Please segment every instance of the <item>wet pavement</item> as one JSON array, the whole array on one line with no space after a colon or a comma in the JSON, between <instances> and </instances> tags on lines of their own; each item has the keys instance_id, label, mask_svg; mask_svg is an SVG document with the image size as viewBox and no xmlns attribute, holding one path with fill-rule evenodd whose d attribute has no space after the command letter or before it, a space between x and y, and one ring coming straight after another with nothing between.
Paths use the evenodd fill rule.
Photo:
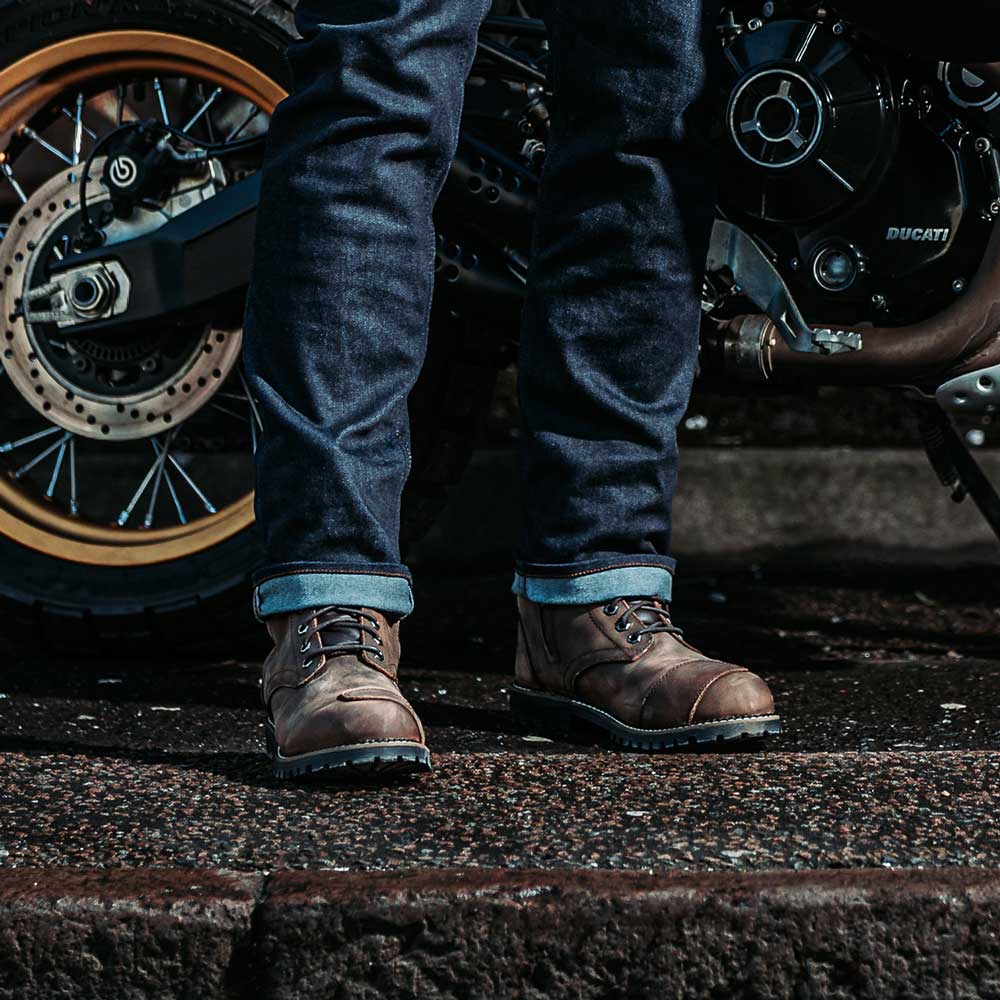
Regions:
<instances>
[{"instance_id":1,"label":"wet pavement","mask_svg":"<svg viewBox=\"0 0 1000 1000\"><path fill-rule=\"evenodd\" d=\"M233 644L234 659L217 664L157 659L123 662L26 651L0 681L0 865L152 865L268 871L278 868L389 869L460 866L733 869L941 866L1000 866L1000 845L995 818L1000 801L1000 587L991 569L910 570L877 574L812 567L777 572L753 567L700 575L697 566L681 579L674 615L702 649L760 670L773 686L788 732L759 752L679 754L653 757L557 743L515 729L505 709L514 624L506 574L426 578L418 587L418 611L405 625L403 687L426 722L436 768L431 777L388 788L292 786L272 780L262 750L257 681L260 636L251 631Z\"/></svg>"}]
</instances>

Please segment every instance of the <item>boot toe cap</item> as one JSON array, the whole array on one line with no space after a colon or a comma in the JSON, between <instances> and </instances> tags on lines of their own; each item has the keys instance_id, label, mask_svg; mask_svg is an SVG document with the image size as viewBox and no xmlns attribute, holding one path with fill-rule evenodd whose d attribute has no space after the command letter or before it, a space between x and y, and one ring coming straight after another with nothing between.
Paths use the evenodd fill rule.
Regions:
<instances>
[{"instance_id":1,"label":"boot toe cap","mask_svg":"<svg viewBox=\"0 0 1000 1000\"><path fill-rule=\"evenodd\" d=\"M754 673L736 670L721 674L709 682L700 694L691 719L692 723L719 721L727 719L766 716L773 715L775 708L773 696L766 682Z\"/></svg>"},{"instance_id":2,"label":"boot toe cap","mask_svg":"<svg viewBox=\"0 0 1000 1000\"><path fill-rule=\"evenodd\" d=\"M422 734L413 713L401 704L394 701L370 699L372 700L334 701L312 712L297 725L290 726L280 747L283 755L292 756L369 742L423 742Z\"/></svg>"}]
</instances>

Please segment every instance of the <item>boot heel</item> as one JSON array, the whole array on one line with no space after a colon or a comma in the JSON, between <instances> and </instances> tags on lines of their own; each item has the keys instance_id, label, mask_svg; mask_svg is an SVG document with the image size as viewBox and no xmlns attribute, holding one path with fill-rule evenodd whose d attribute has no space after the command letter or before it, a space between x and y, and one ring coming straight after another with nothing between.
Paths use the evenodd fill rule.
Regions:
<instances>
[{"instance_id":1,"label":"boot heel","mask_svg":"<svg viewBox=\"0 0 1000 1000\"><path fill-rule=\"evenodd\" d=\"M570 713L560 706L540 697L513 688L510 692L510 707L514 723L524 732L546 736L570 737L574 730L574 721Z\"/></svg>"}]
</instances>

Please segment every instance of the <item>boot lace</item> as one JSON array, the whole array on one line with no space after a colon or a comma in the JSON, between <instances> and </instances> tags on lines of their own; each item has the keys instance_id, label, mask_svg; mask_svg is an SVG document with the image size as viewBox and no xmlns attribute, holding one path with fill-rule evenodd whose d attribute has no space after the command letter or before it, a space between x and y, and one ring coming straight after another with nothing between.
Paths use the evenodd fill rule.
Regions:
<instances>
[{"instance_id":1,"label":"boot lace","mask_svg":"<svg viewBox=\"0 0 1000 1000\"><path fill-rule=\"evenodd\" d=\"M308 669L317 657L324 654L350 652L358 653L370 652L380 661L384 660L379 621L356 607L331 605L315 609L309 618L297 627L298 634L303 637L300 653L309 655L303 662L303 669ZM341 633L336 639L323 633L332 631ZM317 644L313 644L314 637Z\"/></svg>"},{"instance_id":2,"label":"boot lace","mask_svg":"<svg viewBox=\"0 0 1000 1000\"><path fill-rule=\"evenodd\" d=\"M627 641L632 644L638 644L644 635L667 634L679 637L683 636L683 631L671 622L669 605L657 598L619 598L604 605L603 612L610 617L618 616L615 622L616 631L628 633ZM635 631L631 631L635 625L640 626Z\"/></svg>"}]
</instances>

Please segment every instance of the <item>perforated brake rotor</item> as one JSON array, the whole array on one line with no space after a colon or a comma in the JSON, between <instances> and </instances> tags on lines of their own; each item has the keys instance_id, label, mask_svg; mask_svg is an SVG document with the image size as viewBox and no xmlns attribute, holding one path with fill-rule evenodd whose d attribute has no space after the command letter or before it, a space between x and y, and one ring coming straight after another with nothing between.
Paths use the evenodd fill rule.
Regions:
<instances>
[{"instance_id":1,"label":"perforated brake rotor","mask_svg":"<svg viewBox=\"0 0 1000 1000\"><path fill-rule=\"evenodd\" d=\"M47 280L46 266L60 245L60 235L79 220L79 173L67 168L38 189L20 209L0 247L0 318L3 322L3 365L17 390L46 419L75 434L99 440L125 440L151 437L180 423L207 404L239 359L242 330L206 328L189 332L182 353L153 378L144 378L142 387L133 392L108 385L106 392L92 380L76 379L59 353L73 337L73 328L26 320L23 299ZM124 329L95 344L93 338L79 343L78 355L109 365L136 364L149 349L149 333ZM107 227L110 244L154 230L168 221L172 211L154 212L141 210L126 225L114 221ZM104 161L99 159L92 165L87 203L93 219L109 199L99 182ZM170 203L174 215L202 199L186 195L184 205L175 200Z\"/></svg>"}]
</instances>

